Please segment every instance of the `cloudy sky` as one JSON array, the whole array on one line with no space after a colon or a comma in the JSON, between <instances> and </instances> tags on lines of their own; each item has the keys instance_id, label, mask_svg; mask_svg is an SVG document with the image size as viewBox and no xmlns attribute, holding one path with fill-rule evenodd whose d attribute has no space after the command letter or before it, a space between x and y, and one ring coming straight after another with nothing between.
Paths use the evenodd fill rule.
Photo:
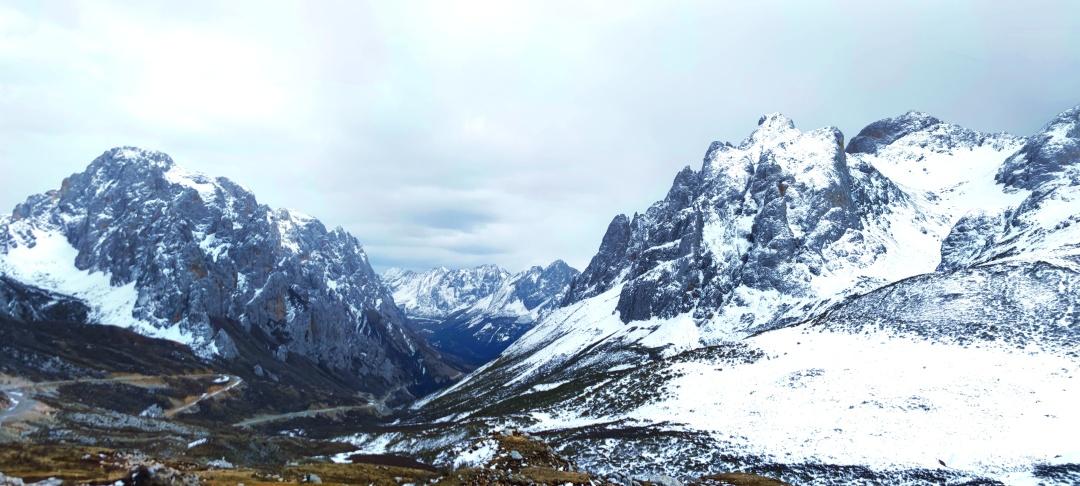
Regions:
<instances>
[{"instance_id":1,"label":"cloudy sky","mask_svg":"<svg viewBox=\"0 0 1080 486\"><path fill-rule=\"evenodd\" d=\"M264 204L297 209L357 234L377 267L465 266L493 262L515 270L561 258L583 269L613 215L640 211L664 195L678 168L698 165L710 140L741 141L764 112L783 111L804 129L834 124L850 137L870 121L916 108L976 129L1030 134L1057 113L1080 102L1080 2L892 2L904 5L870 7L867 2L573 1L198 2L0 1L0 207L5 211L29 194L50 189L112 145L136 145L165 151L190 169L228 177L253 190Z\"/></svg>"}]
</instances>

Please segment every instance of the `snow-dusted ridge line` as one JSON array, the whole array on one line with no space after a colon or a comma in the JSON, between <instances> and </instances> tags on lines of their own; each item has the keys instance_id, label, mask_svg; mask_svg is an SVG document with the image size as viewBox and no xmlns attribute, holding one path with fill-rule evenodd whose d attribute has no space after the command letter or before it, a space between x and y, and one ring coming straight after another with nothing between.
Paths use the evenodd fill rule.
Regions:
<instances>
[{"instance_id":1,"label":"snow-dusted ridge line","mask_svg":"<svg viewBox=\"0 0 1080 486\"><path fill-rule=\"evenodd\" d=\"M617 217L609 228L601 250L571 291L572 301L590 297L625 281L617 309L624 322L691 312L696 322L710 328L703 334L726 338L783 322L798 322L811 308L820 310L847 297L907 277L932 272L940 265L940 247L956 221L972 211L1002 210L1023 200L1026 194L995 182L995 173L1001 162L1025 141L1005 134L986 135L936 121L921 132L907 132L875 154L843 153L843 135L831 128L803 132L781 114L763 116L757 129L741 144L712 143L700 171L685 170L678 175L669 196L633 218ZM888 178L914 159L934 170L947 169L951 175L940 187L916 187L921 178L898 183Z\"/></svg>"}]
</instances>

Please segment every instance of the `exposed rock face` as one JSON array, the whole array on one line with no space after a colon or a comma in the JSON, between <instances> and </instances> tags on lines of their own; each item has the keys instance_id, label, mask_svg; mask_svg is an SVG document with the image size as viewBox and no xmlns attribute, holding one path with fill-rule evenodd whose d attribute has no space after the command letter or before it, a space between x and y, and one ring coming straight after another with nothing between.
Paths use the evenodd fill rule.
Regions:
<instances>
[{"instance_id":1,"label":"exposed rock face","mask_svg":"<svg viewBox=\"0 0 1080 486\"><path fill-rule=\"evenodd\" d=\"M1048 124L1015 154L1006 160L998 174L998 180L1007 185L1020 188L1031 189L1052 181L1066 169L1076 167L1080 162L1080 105L1060 114Z\"/></svg>"},{"instance_id":2,"label":"exposed rock face","mask_svg":"<svg viewBox=\"0 0 1080 486\"><path fill-rule=\"evenodd\" d=\"M625 214L619 214L613 218L603 237L597 254L591 259L590 263L580 277L575 279L566 298L567 302L571 302L596 295L611 287L616 279L620 277L622 270L626 264L624 260L629 249L632 235L630 220ZM688 167L683 173L691 172Z\"/></svg>"},{"instance_id":3,"label":"exposed rock face","mask_svg":"<svg viewBox=\"0 0 1080 486\"><path fill-rule=\"evenodd\" d=\"M822 249L849 233L862 229L862 215L875 212L872 205L887 199L894 187L871 169L853 175L847 164L841 133L832 127L801 133L787 117L776 114L762 116L757 130L741 144L712 143L700 172L687 168L678 174L666 198L631 219L619 215L609 226L597 255L572 287L566 303L580 301L623 283L617 308L623 322L676 315L693 311L696 318L707 319L734 297L733 291L739 286L800 296L816 293L809 282L827 266ZM764 316L747 316L749 322Z\"/></svg>"},{"instance_id":4,"label":"exposed rock face","mask_svg":"<svg viewBox=\"0 0 1080 486\"><path fill-rule=\"evenodd\" d=\"M90 312L90 308L82 302L73 298L28 285L0 274L0 316L26 322L50 320L56 321L87 322Z\"/></svg>"},{"instance_id":5,"label":"exposed rock face","mask_svg":"<svg viewBox=\"0 0 1080 486\"><path fill-rule=\"evenodd\" d=\"M64 179L61 189L30 197L0 223L0 268L11 277L84 299L93 308L91 319L185 342L204 355L235 353L233 341L247 339L241 335L229 335L214 323L221 318L239 323L243 333L259 333L286 354L295 353L310 358L363 388L378 392L399 386L428 388L456 373L442 365L437 354L412 335L387 290L372 269L358 240L340 228L328 230L317 220L289 210L273 210L258 203L253 195L229 180L187 172L162 153L127 147L106 151L84 171Z\"/></svg>"},{"instance_id":6,"label":"exposed rock face","mask_svg":"<svg viewBox=\"0 0 1080 486\"><path fill-rule=\"evenodd\" d=\"M981 212L976 212L963 217L955 224L946 238L942 241L942 259L937 269L939 271L951 271L958 270L975 262L993 244L993 236L997 229L1005 225L1005 216L1000 214L988 214Z\"/></svg>"},{"instance_id":7,"label":"exposed rock face","mask_svg":"<svg viewBox=\"0 0 1080 486\"><path fill-rule=\"evenodd\" d=\"M426 273L407 272L393 269L383 274L388 286L394 289L395 301L404 302L403 308L414 324L425 332L430 342L442 352L456 356L469 366L477 366L492 359L519 337L530 329L540 317L563 301L571 281L580 273L560 259L544 267L536 266L515 275L492 265L460 270L434 269Z\"/></svg>"},{"instance_id":8,"label":"exposed rock face","mask_svg":"<svg viewBox=\"0 0 1080 486\"><path fill-rule=\"evenodd\" d=\"M911 111L901 116L879 120L868 125L859 132L851 141L847 149L847 153L865 153L876 154L880 149L888 146L897 140L907 135L925 130L936 125L942 124L940 120L926 113Z\"/></svg>"}]
</instances>

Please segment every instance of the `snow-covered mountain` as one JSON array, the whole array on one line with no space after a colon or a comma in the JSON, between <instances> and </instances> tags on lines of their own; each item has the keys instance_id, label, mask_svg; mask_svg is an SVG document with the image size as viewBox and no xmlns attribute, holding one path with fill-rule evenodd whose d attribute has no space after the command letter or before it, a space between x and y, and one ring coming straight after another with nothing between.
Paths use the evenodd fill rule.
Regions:
<instances>
[{"instance_id":1,"label":"snow-covered mountain","mask_svg":"<svg viewBox=\"0 0 1080 486\"><path fill-rule=\"evenodd\" d=\"M594 259L573 283L565 301L494 360L450 388L415 405L421 420L479 428L519 427L557 439L564 453L586 465L614 464L636 474L664 473L683 478L718 471L747 470L778 475L797 484L860 484L986 481L1074 484L1080 477L1080 449L1067 431L1080 430L1080 386L1080 273L1076 224L1080 214L1080 107L1065 112L1031 138L975 132L915 111L868 125L845 148L843 135L835 127L802 132L783 115L764 115L753 133L739 144L712 143L699 170L683 169L666 198L634 217L618 216L610 224ZM457 432L438 431L350 439L368 450L415 451L454 438Z\"/></svg>"},{"instance_id":2,"label":"snow-covered mountain","mask_svg":"<svg viewBox=\"0 0 1080 486\"><path fill-rule=\"evenodd\" d=\"M541 316L558 306L564 300L570 282L580 273L559 259L545 267L535 266L514 275L494 265L484 265L469 269L451 270L442 267L421 273L392 269L385 271L382 277L411 322L425 333L430 343L442 352L456 356L468 365L477 366L495 357L515 340L530 329Z\"/></svg>"},{"instance_id":3,"label":"snow-covered mountain","mask_svg":"<svg viewBox=\"0 0 1080 486\"><path fill-rule=\"evenodd\" d=\"M267 349L283 362L298 357L311 360L361 389L378 392L401 388L428 389L458 374L405 325L405 320L370 265L358 240L340 228L329 230L315 219L290 210L274 210L258 203L252 194L229 180L186 171L165 154L128 147L111 149L94 160L85 171L66 178L59 189L30 197L0 221L0 273L6 278L83 301L89 308L89 321L127 327L145 334L186 343L203 356L229 358L240 352L240 340Z\"/></svg>"}]
</instances>

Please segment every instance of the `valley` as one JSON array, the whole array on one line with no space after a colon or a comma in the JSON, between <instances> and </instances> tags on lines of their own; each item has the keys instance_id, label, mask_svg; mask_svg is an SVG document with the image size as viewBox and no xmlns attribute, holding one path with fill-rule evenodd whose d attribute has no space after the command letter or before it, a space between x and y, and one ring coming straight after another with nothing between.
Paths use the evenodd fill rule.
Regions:
<instances>
[{"instance_id":1,"label":"valley","mask_svg":"<svg viewBox=\"0 0 1080 486\"><path fill-rule=\"evenodd\" d=\"M1080 229L1080 106L1061 113L1031 136L977 132L917 111L873 122L849 140L833 126L804 131L782 114L766 114L743 141L710 143L700 167L678 172L666 196L643 212L613 217L587 267L579 271L559 260L515 273L490 264L461 269L375 271L358 237L295 210L269 208L231 180L187 171L163 153L131 147L111 148L50 192L31 196L0 221L0 472L27 481L109 484L331 483L336 484L615 484L628 486L694 484L1073 484L1080 479L1080 412Z\"/></svg>"}]
</instances>

